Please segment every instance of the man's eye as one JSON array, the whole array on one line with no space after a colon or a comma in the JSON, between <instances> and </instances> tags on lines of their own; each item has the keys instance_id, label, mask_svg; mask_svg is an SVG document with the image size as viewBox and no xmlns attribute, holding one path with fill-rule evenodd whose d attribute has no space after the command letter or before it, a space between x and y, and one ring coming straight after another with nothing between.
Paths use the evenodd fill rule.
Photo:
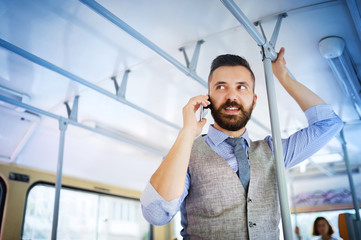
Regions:
<instances>
[{"instance_id":1,"label":"man's eye","mask_svg":"<svg viewBox=\"0 0 361 240\"><path fill-rule=\"evenodd\" d=\"M243 85L241 85L240 84L239 89L243 90L247 88Z\"/></svg>"},{"instance_id":2,"label":"man's eye","mask_svg":"<svg viewBox=\"0 0 361 240\"><path fill-rule=\"evenodd\" d=\"M221 85L220 85L215 88L217 89L224 89L225 87Z\"/></svg>"}]
</instances>

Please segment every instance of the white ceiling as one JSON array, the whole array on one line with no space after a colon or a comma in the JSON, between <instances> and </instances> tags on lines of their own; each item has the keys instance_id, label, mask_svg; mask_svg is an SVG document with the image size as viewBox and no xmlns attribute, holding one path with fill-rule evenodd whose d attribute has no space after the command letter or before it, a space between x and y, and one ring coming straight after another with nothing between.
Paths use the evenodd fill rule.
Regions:
<instances>
[{"instance_id":1,"label":"white ceiling","mask_svg":"<svg viewBox=\"0 0 361 240\"><path fill-rule=\"evenodd\" d=\"M29 52L65 70L110 92L115 93L114 83L109 78L115 75L120 83L125 70L130 69L126 95L127 100L181 127L182 123L181 110L190 97L208 92L203 86L185 75L154 52L77 0L45 0L25 1L0 0L0 38ZM167 1L163 0L149 1L142 0L132 1L98 0L102 5L180 62L185 62L179 47L185 47L190 57L197 41L203 39L197 70L198 75L206 80L208 75L210 63L219 54L232 53L247 57L256 75L256 92L258 96L258 103L252 118L270 128L267 101L260 50L254 41L219 0L206 0ZM361 45L348 10L344 1L328 1L322 4L314 5L325 1L307 0L302 1L288 0L269 1L265 0L235 1L251 21L261 20L267 36L271 36L276 20L275 14L287 11L288 17L283 20L276 48L285 47L288 67L297 79L321 96L326 102L330 103L345 122L359 119L350 101L344 94L327 63L318 52L318 41L327 36L343 36L357 66L361 65ZM0 85L29 95L31 99L27 104L67 118L64 101L72 101L75 95L80 95L78 121L85 124L98 123L110 129L125 133L157 148L166 153L177 135L177 130L127 106L27 60L0 47ZM142 190L146 182L162 160L162 156L150 153L133 146L70 126L66 134L64 174ZM15 163L53 171L56 167L59 132L57 121L43 116L39 125L17 158ZM282 136L286 137L293 132L306 126L307 122L302 112L277 82L276 84L277 98ZM348 143L350 158L353 165L361 165L359 138L361 132L360 125L345 126L345 133ZM248 126L252 140L264 138L269 132L251 121ZM318 154L342 153L339 142L334 140ZM13 136L4 136L10 140ZM209 113L208 120L212 121Z\"/></svg>"}]
</instances>

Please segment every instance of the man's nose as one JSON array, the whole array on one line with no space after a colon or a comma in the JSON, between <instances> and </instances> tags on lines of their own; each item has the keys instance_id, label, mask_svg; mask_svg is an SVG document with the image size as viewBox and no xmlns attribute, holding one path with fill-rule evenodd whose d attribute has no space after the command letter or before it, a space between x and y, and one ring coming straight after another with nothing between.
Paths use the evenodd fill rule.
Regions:
<instances>
[{"instance_id":1,"label":"man's nose","mask_svg":"<svg viewBox=\"0 0 361 240\"><path fill-rule=\"evenodd\" d=\"M237 97L237 93L235 89L228 89L226 96L227 100L230 99L228 100L233 101L237 100L238 96Z\"/></svg>"}]
</instances>

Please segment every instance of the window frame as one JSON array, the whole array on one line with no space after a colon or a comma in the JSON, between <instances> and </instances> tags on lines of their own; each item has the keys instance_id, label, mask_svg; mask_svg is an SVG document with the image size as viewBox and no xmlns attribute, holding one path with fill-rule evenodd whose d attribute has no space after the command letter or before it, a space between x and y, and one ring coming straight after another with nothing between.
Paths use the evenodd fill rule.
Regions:
<instances>
[{"instance_id":1,"label":"window frame","mask_svg":"<svg viewBox=\"0 0 361 240\"><path fill-rule=\"evenodd\" d=\"M140 199L131 197L117 195L115 194L100 192L95 190L91 190L77 187L65 185L61 185L61 189L73 190L87 193L91 193L96 194L99 196L107 196L119 198L121 199L134 200L140 203ZM25 221L25 216L27 208L28 198L30 191L35 187L39 185L43 185L53 187L54 187L55 190L55 184L50 182L42 181L37 181L33 183L32 183L27 190L24 202L24 210L23 214L21 230L21 234L20 236L22 237L24 233ZM150 234L149 240L153 240L153 225L152 225L148 223L149 227L149 236ZM101 189L105 191L108 189ZM0 223L0 228L1 226L1 221Z\"/></svg>"},{"instance_id":2,"label":"window frame","mask_svg":"<svg viewBox=\"0 0 361 240\"><path fill-rule=\"evenodd\" d=\"M1 175L0 178L0 190L1 188L0 195L0 234L1 232L3 222L4 212L6 199L7 193L7 186L5 181L3 177Z\"/></svg>"}]
</instances>

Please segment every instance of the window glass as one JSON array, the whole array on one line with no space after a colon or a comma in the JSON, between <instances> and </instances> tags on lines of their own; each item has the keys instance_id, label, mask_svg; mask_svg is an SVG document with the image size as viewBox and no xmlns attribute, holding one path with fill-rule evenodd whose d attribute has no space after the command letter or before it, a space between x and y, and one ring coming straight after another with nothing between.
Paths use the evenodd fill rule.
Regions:
<instances>
[{"instance_id":1,"label":"window glass","mask_svg":"<svg viewBox=\"0 0 361 240\"><path fill-rule=\"evenodd\" d=\"M111 196L103 196L100 198L99 207L98 236L98 240L115 239L120 240L125 239L129 240L134 239L148 239L149 224L145 221L142 215L139 201Z\"/></svg>"},{"instance_id":2,"label":"window glass","mask_svg":"<svg viewBox=\"0 0 361 240\"><path fill-rule=\"evenodd\" d=\"M182 237L180 233L183 228L182 229L181 222L181 214L179 210L175 216L174 215L173 222L174 226L173 230L174 228L173 236L177 238L178 239L182 239Z\"/></svg>"},{"instance_id":3,"label":"window glass","mask_svg":"<svg viewBox=\"0 0 361 240\"><path fill-rule=\"evenodd\" d=\"M60 198L58 233L57 232L58 239L84 239L88 240L95 239L99 240L104 239L130 239L139 240L148 239L149 229L149 225L141 216L140 202L137 200L118 197L72 189L62 188ZM22 239L51 239L51 234L55 191L54 186L39 184L31 189L28 195L26 205Z\"/></svg>"},{"instance_id":4,"label":"window glass","mask_svg":"<svg viewBox=\"0 0 361 240\"><path fill-rule=\"evenodd\" d=\"M300 231L300 235L302 236L302 240L311 240L318 239L321 237L319 236L312 236L313 226L313 224L316 218L320 216L326 218L329 222L333 229L335 233L332 236L337 239L341 239L339 235L338 222L338 218L339 214L346 213L348 213L355 214L355 210L349 210L327 211L321 212L299 213L297 215L297 223L299 227ZM295 215L291 213L292 225L295 226Z\"/></svg>"}]
</instances>

